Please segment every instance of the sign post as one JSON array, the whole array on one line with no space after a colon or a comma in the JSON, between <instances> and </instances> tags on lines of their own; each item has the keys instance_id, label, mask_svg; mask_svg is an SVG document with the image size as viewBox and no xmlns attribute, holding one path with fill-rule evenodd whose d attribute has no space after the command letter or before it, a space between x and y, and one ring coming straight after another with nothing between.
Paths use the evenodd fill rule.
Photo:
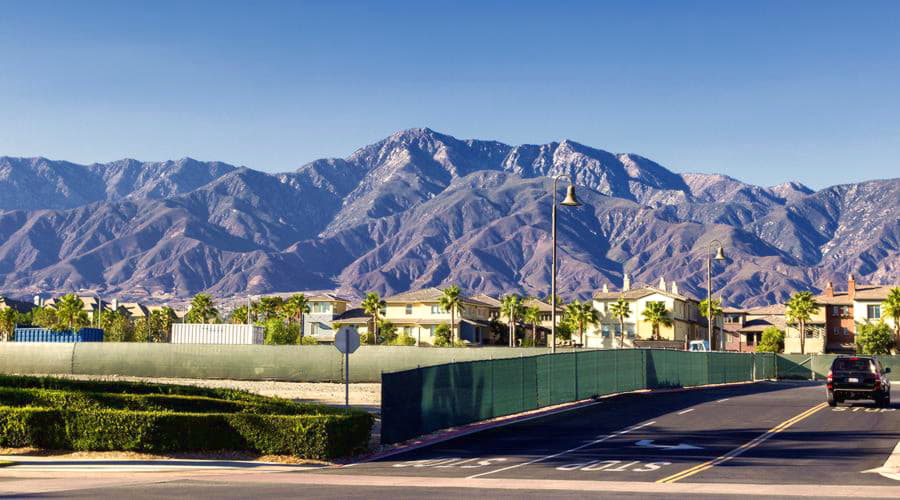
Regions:
<instances>
[{"instance_id":1,"label":"sign post","mask_svg":"<svg viewBox=\"0 0 900 500\"><path fill-rule=\"evenodd\" d=\"M360 335L354 330L341 330L335 335L334 344L338 351L344 354L345 370L344 368L345 390L345 407L349 412L349 355L357 350L360 345Z\"/></svg>"}]
</instances>

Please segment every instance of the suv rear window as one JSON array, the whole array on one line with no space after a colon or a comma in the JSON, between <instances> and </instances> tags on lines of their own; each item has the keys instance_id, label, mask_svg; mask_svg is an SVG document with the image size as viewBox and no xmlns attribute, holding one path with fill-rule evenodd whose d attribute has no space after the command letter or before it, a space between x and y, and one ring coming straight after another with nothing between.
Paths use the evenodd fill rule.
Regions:
<instances>
[{"instance_id":1,"label":"suv rear window","mask_svg":"<svg viewBox=\"0 0 900 500\"><path fill-rule=\"evenodd\" d=\"M873 363L870 359L860 358L838 358L833 361L832 370L837 371L873 371Z\"/></svg>"}]
</instances>

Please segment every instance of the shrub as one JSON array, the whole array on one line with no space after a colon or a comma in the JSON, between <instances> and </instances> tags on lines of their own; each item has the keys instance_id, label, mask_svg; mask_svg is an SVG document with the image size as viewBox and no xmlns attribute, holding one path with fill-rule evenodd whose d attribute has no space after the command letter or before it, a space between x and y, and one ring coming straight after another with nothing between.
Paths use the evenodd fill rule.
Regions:
<instances>
[{"instance_id":1,"label":"shrub","mask_svg":"<svg viewBox=\"0 0 900 500\"><path fill-rule=\"evenodd\" d=\"M243 450L267 454L289 454L312 459L330 459L355 453L367 448L373 420L369 413L294 402L237 391L119 382L92 382L38 377L0 376L0 446L19 447L27 446L77 450L116 450L145 452Z\"/></svg>"},{"instance_id":2,"label":"shrub","mask_svg":"<svg viewBox=\"0 0 900 500\"><path fill-rule=\"evenodd\" d=\"M297 344L299 336L299 325L289 325L280 319L276 318L271 318L265 322L265 343L269 345L286 345Z\"/></svg>"},{"instance_id":3,"label":"shrub","mask_svg":"<svg viewBox=\"0 0 900 500\"><path fill-rule=\"evenodd\" d=\"M107 450L154 452L189 451L245 450L266 454L289 454L305 458L326 460L363 451L367 445L372 423L372 415L357 411L348 414L314 415L204 414L124 411L116 410L68 410L56 408L22 408L0 407L0 446L102 451Z\"/></svg>"},{"instance_id":4,"label":"shrub","mask_svg":"<svg viewBox=\"0 0 900 500\"><path fill-rule=\"evenodd\" d=\"M452 334L449 325L445 324L441 324L437 326L434 332L434 347L449 347L451 344L451 336Z\"/></svg>"},{"instance_id":5,"label":"shrub","mask_svg":"<svg viewBox=\"0 0 900 500\"><path fill-rule=\"evenodd\" d=\"M389 321L385 320L381 320L379 324L378 332L379 338L379 343L386 345L393 345L392 343L397 337L397 328L394 324Z\"/></svg>"},{"instance_id":6,"label":"shrub","mask_svg":"<svg viewBox=\"0 0 900 500\"><path fill-rule=\"evenodd\" d=\"M318 345L318 341L315 337L309 336L305 336L300 339L299 344L300 345Z\"/></svg>"},{"instance_id":7,"label":"shrub","mask_svg":"<svg viewBox=\"0 0 900 500\"><path fill-rule=\"evenodd\" d=\"M894 340L889 326L881 320L879 323L873 323L857 324L856 342L859 350L862 354L875 355L884 355L889 354L894 344Z\"/></svg>"},{"instance_id":8,"label":"shrub","mask_svg":"<svg viewBox=\"0 0 900 500\"><path fill-rule=\"evenodd\" d=\"M784 333L774 326L770 326L763 330L760 342L756 348L756 352L767 352L778 353L783 351L784 347Z\"/></svg>"},{"instance_id":9,"label":"shrub","mask_svg":"<svg viewBox=\"0 0 900 500\"><path fill-rule=\"evenodd\" d=\"M390 345L399 346L413 346L416 344L416 340L410 336L405 334L401 334L391 341Z\"/></svg>"}]
</instances>

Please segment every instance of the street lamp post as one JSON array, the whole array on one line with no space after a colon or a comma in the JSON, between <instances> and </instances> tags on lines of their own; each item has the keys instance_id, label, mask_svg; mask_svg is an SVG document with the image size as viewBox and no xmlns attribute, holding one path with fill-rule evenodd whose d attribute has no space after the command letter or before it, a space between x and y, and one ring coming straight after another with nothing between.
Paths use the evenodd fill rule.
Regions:
<instances>
[{"instance_id":1,"label":"street lamp post","mask_svg":"<svg viewBox=\"0 0 900 500\"><path fill-rule=\"evenodd\" d=\"M724 252L722 243L718 240L714 239L708 244L707 259L707 309L706 313L708 321L708 345L711 350L712 348L712 342L713 322L712 307L711 270L712 260L720 261L725 260ZM712 256L712 247L714 243L718 245L716 254L714 258ZM719 350L724 350L720 348Z\"/></svg>"},{"instance_id":2,"label":"street lamp post","mask_svg":"<svg viewBox=\"0 0 900 500\"><path fill-rule=\"evenodd\" d=\"M551 220L552 246L551 287L551 353L556 353L556 327L557 323L556 318L557 306L556 302L557 294L556 284L557 266L557 226L556 224L558 180L563 177L568 177L570 182L567 189L567 194L565 199L560 204L566 206L576 207L582 205L577 199L575 193L575 188L571 177L566 174L560 174L554 177L553 186L553 199Z\"/></svg>"}]
</instances>

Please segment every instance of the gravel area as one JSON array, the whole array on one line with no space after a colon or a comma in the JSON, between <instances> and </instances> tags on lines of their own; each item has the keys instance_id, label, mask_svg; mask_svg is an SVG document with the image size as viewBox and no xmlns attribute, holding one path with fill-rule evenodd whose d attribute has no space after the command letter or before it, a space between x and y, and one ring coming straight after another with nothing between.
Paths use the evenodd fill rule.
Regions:
<instances>
[{"instance_id":1,"label":"gravel area","mask_svg":"<svg viewBox=\"0 0 900 500\"><path fill-rule=\"evenodd\" d=\"M130 377L124 376L60 375L46 375L55 377L82 380L142 382L193 386L211 388L223 388L246 391L266 396L277 397L296 401L339 406L344 405L345 385L337 383L302 383L275 381L255 381L208 379L168 378ZM381 383L356 383L350 385L350 406L374 413L380 413L381 395Z\"/></svg>"}]
</instances>

